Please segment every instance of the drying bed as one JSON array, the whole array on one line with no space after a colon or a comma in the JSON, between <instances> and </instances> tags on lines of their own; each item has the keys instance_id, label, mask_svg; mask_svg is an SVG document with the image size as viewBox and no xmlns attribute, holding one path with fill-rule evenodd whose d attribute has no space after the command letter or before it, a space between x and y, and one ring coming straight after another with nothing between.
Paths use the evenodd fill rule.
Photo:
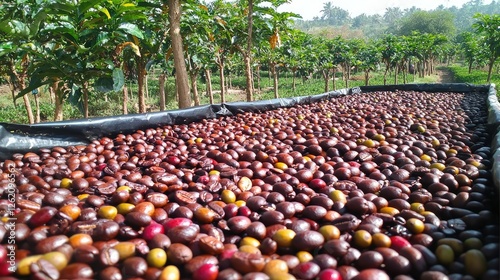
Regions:
<instances>
[{"instance_id":1,"label":"drying bed","mask_svg":"<svg viewBox=\"0 0 500 280\"><path fill-rule=\"evenodd\" d=\"M498 279L498 197L495 185L495 101L484 91L432 91L374 88L369 92L345 91L280 106L268 103L243 106L230 105L217 108L221 113L206 118L178 121L174 124L142 129L64 147L60 146L13 154L1 163L0 187L5 213L0 232L3 246L0 257L9 260L9 250L15 247L16 272L9 275L14 278L51 279L87 278L92 279L183 279L447 279ZM15 239L10 238L9 218L15 219ZM15 186L15 204L9 205L12 187ZM10 263L6 262L0 273L9 274ZM213 112L204 108L190 111Z\"/></svg>"}]
</instances>

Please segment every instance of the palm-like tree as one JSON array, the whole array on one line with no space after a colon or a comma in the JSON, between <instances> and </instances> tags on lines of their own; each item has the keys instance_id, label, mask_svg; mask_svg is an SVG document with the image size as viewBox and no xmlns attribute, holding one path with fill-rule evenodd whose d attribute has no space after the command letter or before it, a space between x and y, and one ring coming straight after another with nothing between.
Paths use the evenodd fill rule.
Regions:
<instances>
[{"instance_id":1,"label":"palm-like tree","mask_svg":"<svg viewBox=\"0 0 500 280\"><path fill-rule=\"evenodd\" d=\"M321 19L324 20L328 21L333 17L333 13L334 7L332 2L327 2L323 4L323 9L320 11L322 15L321 14Z\"/></svg>"}]
</instances>

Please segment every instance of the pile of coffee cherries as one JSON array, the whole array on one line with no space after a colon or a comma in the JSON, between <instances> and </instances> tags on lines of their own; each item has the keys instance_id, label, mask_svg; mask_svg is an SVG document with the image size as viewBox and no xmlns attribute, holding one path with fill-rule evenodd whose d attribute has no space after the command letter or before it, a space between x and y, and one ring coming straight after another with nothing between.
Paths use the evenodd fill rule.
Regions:
<instances>
[{"instance_id":1,"label":"pile of coffee cherries","mask_svg":"<svg viewBox=\"0 0 500 280\"><path fill-rule=\"evenodd\" d=\"M16 155L0 163L0 275L7 279L269 279L354 279L499 279L499 236L498 195L493 184L491 138L487 122L486 93L441 93L380 91L343 96L315 103L263 112L249 112L191 123L152 128L100 139L85 146L55 147Z\"/></svg>"}]
</instances>

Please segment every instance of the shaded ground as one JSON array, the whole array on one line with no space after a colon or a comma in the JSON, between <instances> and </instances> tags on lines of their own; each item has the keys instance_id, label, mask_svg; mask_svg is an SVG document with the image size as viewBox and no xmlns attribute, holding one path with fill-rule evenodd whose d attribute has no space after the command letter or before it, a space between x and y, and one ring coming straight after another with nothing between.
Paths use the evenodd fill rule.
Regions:
<instances>
[{"instance_id":1,"label":"shaded ground","mask_svg":"<svg viewBox=\"0 0 500 280\"><path fill-rule=\"evenodd\" d=\"M10 94L11 94L11 93L10 89L8 85L0 85L0 94L6 94L4 93Z\"/></svg>"},{"instance_id":2,"label":"shaded ground","mask_svg":"<svg viewBox=\"0 0 500 280\"><path fill-rule=\"evenodd\" d=\"M447 68L442 68L444 69L437 69L436 72L437 77L438 75L437 83L452 83L454 82L454 78L451 71Z\"/></svg>"}]
</instances>

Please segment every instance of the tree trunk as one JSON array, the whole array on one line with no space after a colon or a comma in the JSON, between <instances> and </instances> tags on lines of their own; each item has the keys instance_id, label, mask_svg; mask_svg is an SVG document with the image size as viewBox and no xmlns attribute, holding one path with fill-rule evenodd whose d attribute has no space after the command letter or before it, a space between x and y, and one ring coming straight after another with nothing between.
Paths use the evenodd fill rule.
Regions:
<instances>
[{"instance_id":1,"label":"tree trunk","mask_svg":"<svg viewBox=\"0 0 500 280\"><path fill-rule=\"evenodd\" d=\"M350 73L350 69L349 65L346 65L345 70L346 73L345 78L345 88L348 88L349 86Z\"/></svg>"},{"instance_id":2,"label":"tree trunk","mask_svg":"<svg viewBox=\"0 0 500 280\"><path fill-rule=\"evenodd\" d=\"M150 100L149 99L149 95L148 80L148 76L149 76L146 70L145 72L144 84L144 88L146 99Z\"/></svg>"},{"instance_id":3,"label":"tree trunk","mask_svg":"<svg viewBox=\"0 0 500 280\"><path fill-rule=\"evenodd\" d=\"M25 89L25 84L26 70L23 75L22 73L21 75L17 72L13 63L10 63L9 67L10 67L11 72L15 75L18 81L19 89L21 91ZM24 94L26 95L23 95L23 100L26 110L29 123L29 124L33 124L34 122L34 118L33 114L29 100L28 94Z\"/></svg>"},{"instance_id":4,"label":"tree trunk","mask_svg":"<svg viewBox=\"0 0 500 280\"><path fill-rule=\"evenodd\" d=\"M322 70L322 74L325 82L324 91L325 93L329 91L329 76L330 78L329 71L327 70Z\"/></svg>"},{"instance_id":5,"label":"tree trunk","mask_svg":"<svg viewBox=\"0 0 500 280\"><path fill-rule=\"evenodd\" d=\"M295 91L296 89L296 70L292 70L292 90Z\"/></svg>"},{"instance_id":6,"label":"tree trunk","mask_svg":"<svg viewBox=\"0 0 500 280\"><path fill-rule=\"evenodd\" d=\"M35 119L35 123L39 123L41 122L40 111L40 102L38 93L36 94L34 94L35 104L36 110Z\"/></svg>"},{"instance_id":7,"label":"tree trunk","mask_svg":"<svg viewBox=\"0 0 500 280\"><path fill-rule=\"evenodd\" d=\"M351 76L351 67L349 63L347 66L347 80L350 80Z\"/></svg>"},{"instance_id":8,"label":"tree trunk","mask_svg":"<svg viewBox=\"0 0 500 280\"><path fill-rule=\"evenodd\" d=\"M166 76L165 79L165 87L164 85L165 93L164 95L165 99L165 104L169 104L170 100L169 99L169 89L168 80L168 76Z\"/></svg>"},{"instance_id":9,"label":"tree trunk","mask_svg":"<svg viewBox=\"0 0 500 280\"><path fill-rule=\"evenodd\" d=\"M175 82L175 78L174 80L174 84L175 96L175 100L178 104L179 100L179 93L177 88L177 84Z\"/></svg>"},{"instance_id":10,"label":"tree trunk","mask_svg":"<svg viewBox=\"0 0 500 280\"><path fill-rule=\"evenodd\" d=\"M490 57L488 68L488 72L487 83L490 83L491 81L492 72L493 68L496 58L497 57Z\"/></svg>"},{"instance_id":11,"label":"tree trunk","mask_svg":"<svg viewBox=\"0 0 500 280\"><path fill-rule=\"evenodd\" d=\"M63 99L61 95L61 93L57 92L55 98L55 106L54 121L62 121L63 119Z\"/></svg>"},{"instance_id":12,"label":"tree trunk","mask_svg":"<svg viewBox=\"0 0 500 280\"><path fill-rule=\"evenodd\" d=\"M383 80L384 85L386 85L387 79L387 75L389 68L388 64L387 66L386 64L386 68L384 73Z\"/></svg>"},{"instance_id":13,"label":"tree trunk","mask_svg":"<svg viewBox=\"0 0 500 280\"><path fill-rule=\"evenodd\" d=\"M145 95L144 88L145 88L144 83L146 76L144 61L142 57L137 57L136 55L137 74L138 90L137 94L138 96L138 113L146 113Z\"/></svg>"},{"instance_id":14,"label":"tree trunk","mask_svg":"<svg viewBox=\"0 0 500 280\"><path fill-rule=\"evenodd\" d=\"M406 69L408 69L408 65L405 63L404 62L401 68L402 68L402 71L401 71L403 75L403 84L407 84L407 80Z\"/></svg>"},{"instance_id":15,"label":"tree trunk","mask_svg":"<svg viewBox=\"0 0 500 280\"><path fill-rule=\"evenodd\" d=\"M333 90L336 90L336 72L337 68L335 66L333 69L332 82Z\"/></svg>"},{"instance_id":16,"label":"tree trunk","mask_svg":"<svg viewBox=\"0 0 500 280\"><path fill-rule=\"evenodd\" d=\"M48 90L49 88L48 92L49 91L50 104L54 104L55 102L55 93L49 85Z\"/></svg>"},{"instance_id":17,"label":"tree trunk","mask_svg":"<svg viewBox=\"0 0 500 280\"><path fill-rule=\"evenodd\" d=\"M257 87L259 91L262 90L261 83L260 69L260 65L259 63L256 67L257 79Z\"/></svg>"},{"instance_id":18,"label":"tree trunk","mask_svg":"<svg viewBox=\"0 0 500 280\"><path fill-rule=\"evenodd\" d=\"M159 99L160 105L159 103L160 109L160 111L164 111L165 109L166 102L165 101L165 85L166 75L165 73L161 73L159 76L158 80L159 86Z\"/></svg>"},{"instance_id":19,"label":"tree trunk","mask_svg":"<svg viewBox=\"0 0 500 280\"><path fill-rule=\"evenodd\" d=\"M268 79L269 83L268 86L272 86L271 85L272 78L271 71L268 71Z\"/></svg>"},{"instance_id":20,"label":"tree trunk","mask_svg":"<svg viewBox=\"0 0 500 280\"><path fill-rule=\"evenodd\" d=\"M17 108L17 104L15 96L16 96L15 91L15 87L13 83L12 83L10 78L8 79L6 80L8 80L8 84L11 91L12 98L14 106L15 107Z\"/></svg>"},{"instance_id":21,"label":"tree trunk","mask_svg":"<svg viewBox=\"0 0 500 280\"><path fill-rule=\"evenodd\" d=\"M177 91L179 95L179 108L186 108L191 106L191 101L189 87L188 77L185 62L183 51L182 37L180 33L180 27L181 9L180 0L168 0L169 6L170 37L171 38L173 54L174 58L174 62L176 82Z\"/></svg>"},{"instance_id":22,"label":"tree trunk","mask_svg":"<svg viewBox=\"0 0 500 280\"><path fill-rule=\"evenodd\" d=\"M246 98L248 102L250 102L254 100L253 93L253 82L251 64L251 59L249 55L248 54L244 56L245 69L246 81Z\"/></svg>"},{"instance_id":23,"label":"tree trunk","mask_svg":"<svg viewBox=\"0 0 500 280\"><path fill-rule=\"evenodd\" d=\"M52 86L54 87L55 99L54 121L62 121L63 119L63 97L64 85L61 86L58 82L55 82Z\"/></svg>"},{"instance_id":24,"label":"tree trunk","mask_svg":"<svg viewBox=\"0 0 500 280\"><path fill-rule=\"evenodd\" d=\"M218 63L220 78L220 93L221 103L225 103L226 102L225 95L225 89L224 84L225 86L224 66L224 63L223 58L219 58L219 63Z\"/></svg>"},{"instance_id":25,"label":"tree trunk","mask_svg":"<svg viewBox=\"0 0 500 280\"><path fill-rule=\"evenodd\" d=\"M123 85L123 95L122 112L125 115L129 114L128 113L128 89L127 85Z\"/></svg>"},{"instance_id":26,"label":"tree trunk","mask_svg":"<svg viewBox=\"0 0 500 280\"><path fill-rule=\"evenodd\" d=\"M209 97L210 104L214 104L213 92L212 89L211 74L210 69L206 68L205 70L206 82L206 88L207 94Z\"/></svg>"},{"instance_id":27,"label":"tree trunk","mask_svg":"<svg viewBox=\"0 0 500 280\"><path fill-rule=\"evenodd\" d=\"M23 100L26 110L28 118L29 124L33 124L34 122L34 118L29 99L28 94L24 94L26 95L23 95Z\"/></svg>"},{"instance_id":28,"label":"tree trunk","mask_svg":"<svg viewBox=\"0 0 500 280\"><path fill-rule=\"evenodd\" d=\"M370 71L368 70L366 71L365 72L365 86L368 86L369 84L369 75Z\"/></svg>"},{"instance_id":29,"label":"tree trunk","mask_svg":"<svg viewBox=\"0 0 500 280\"><path fill-rule=\"evenodd\" d=\"M473 62L473 61L472 57L469 61L468 68L468 74L471 74Z\"/></svg>"},{"instance_id":30,"label":"tree trunk","mask_svg":"<svg viewBox=\"0 0 500 280\"><path fill-rule=\"evenodd\" d=\"M191 85L191 90L193 95L194 103L195 106L199 106L200 105L200 101L197 86L197 79L198 71L196 70L190 73Z\"/></svg>"},{"instance_id":31,"label":"tree trunk","mask_svg":"<svg viewBox=\"0 0 500 280\"><path fill-rule=\"evenodd\" d=\"M253 23L253 0L248 0L248 26L247 41L246 54L243 55L244 57L246 77L246 89L247 101L250 102L254 100L253 91L253 79L251 63L252 65L252 59L251 55L252 55Z\"/></svg>"},{"instance_id":32,"label":"tree trunk","mask_svg":"<svg viewBox=\"0 0 500 280\"><path fill-rule=\"evenodd\" d=\"M399 69L396 63L395 67L394 76L394 84L397 85L398 83L398 75Z\"/></svg>"},{"instance_id":33,"label":"tree trunk","mask_svg":"<svg viewBox=\"0 0 500 280\"><path fill-rule=\"evenodd\" d=\"M82 90L83 94L83 104L84 118L88 118L89 116L89 110L88 106L89 102L89 94L88 85L88 81L85 81L83 84Z\"/></svg>"},{"instance_id":34,"label":"tree trunk","mask_svg":"<svg viewBox=\"0 0 500 280\"><path fill-rule=\"evenodd\" d=\"M270 66L271 66L271 70L273 78L273 84L274 94L275 98L279 98L278 89L278 77L276 69L276 64L272 62Z\"/></svg>"}]
</instances>

